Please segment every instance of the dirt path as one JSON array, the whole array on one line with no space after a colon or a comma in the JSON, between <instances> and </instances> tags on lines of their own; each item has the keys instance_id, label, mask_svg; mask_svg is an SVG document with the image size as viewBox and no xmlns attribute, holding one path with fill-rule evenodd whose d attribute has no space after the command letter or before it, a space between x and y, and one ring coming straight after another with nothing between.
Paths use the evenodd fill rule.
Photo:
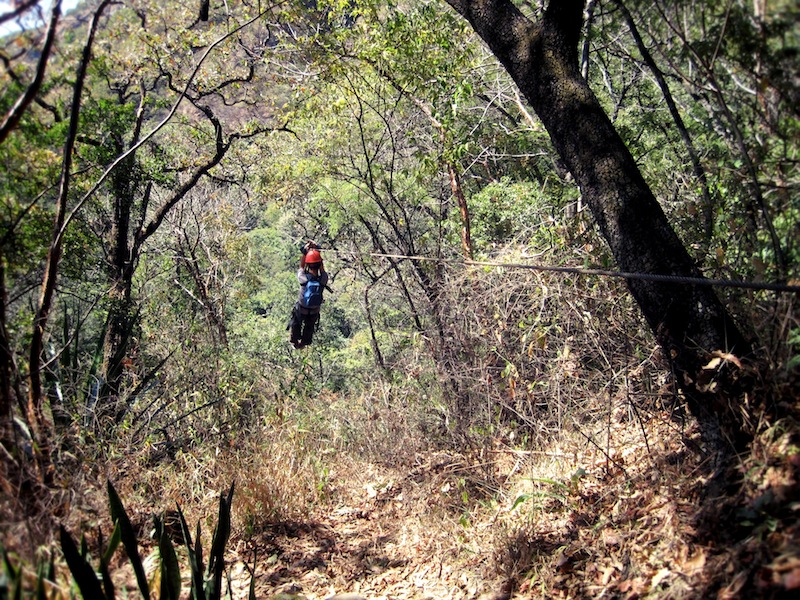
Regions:
<instances>
[{"instance_id":1,"label":"dirt path","mask_svg":"<svg viewBox=\"0 0 800 600\"><path fill-rule=\"evenodd\" d=\"M458 490L458 482L466 480L458 474L465 466L459 458L442 453L426 457L424 462L404 473L368 464L361 473L350 473L344 488L337 490L338 504L326 514L311 515L307 522L276 525L260 532L238 549L239 555L252 557L254 548L259 558L256 576L257 597L264 598L281 593L294 593L311 600L323 599L338 593L358 594L371 600L390 599L423 599L502 598L501 581L492 575L493 551L483 539L492 535L486 526L472 527L465 520L462 509L465 489ZM238 592L246 597L245 583L250 579L242 562L233 566L233 578L244 582Z\"/></svg>"},{"instance_id":2,"label":"dirt path","mask_svg":"<svg viewBox=\"0 0 800 600\"><path fill-rule=\"evenodd\" d=\"M405 470L370 464L355 464L331 474L330 504L301 522L269 526L231 549L240 560L232 565L233 579L240 583L233 597L246 598L250 575L243 561L256 565L256 597L322 600L338 594L355 594L367 600L489 600L533 598L642 598L680 600L707 597L734 599L751 597L782 598L790 590L800 590L800 495L800 464L791 453L782 460L744 465L750 480L734 498L702 501L708 476L703 455L690 449L697 446L696 433L655 418L634 428L625 422L609 425L614 444L600 451L599 445L570 443L539 452L525 452L506 447L487 448L472 456L438 452L419 456L415 464ZM764 456L777 456L776 448L762 447ZM772 439L769 446L785 446L784 441Z\"/></svg>"}]
</instances>

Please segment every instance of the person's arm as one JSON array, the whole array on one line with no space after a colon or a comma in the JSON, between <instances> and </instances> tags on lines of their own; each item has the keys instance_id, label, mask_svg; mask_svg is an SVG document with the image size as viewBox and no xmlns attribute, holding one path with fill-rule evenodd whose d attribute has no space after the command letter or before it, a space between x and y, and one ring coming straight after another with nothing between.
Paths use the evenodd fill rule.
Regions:
<instances>
[{"instance_id":1,"label":"person's arm","mask_svg":"<svg viewBox=\"0 0 800 600\"><path fill-rule=\"evenodd\" d=\"M306 255L308 251L312 248L320 249L319 247L313 240L309 240L302 246L302 253L300 261L300 268L304 270L306 263Z\"/></svg>"}]
</instances>

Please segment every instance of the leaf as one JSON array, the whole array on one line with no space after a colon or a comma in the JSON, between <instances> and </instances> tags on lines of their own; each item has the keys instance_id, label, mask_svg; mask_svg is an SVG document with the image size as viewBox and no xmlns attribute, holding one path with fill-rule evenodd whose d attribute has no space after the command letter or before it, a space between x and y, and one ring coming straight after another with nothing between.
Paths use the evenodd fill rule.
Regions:
<instances>
[{"instance_id":1,"label":"leaf","mask_svg":"<svg viewBox=\"0 0 800 600\"><path fill-rule=\"evenodd\" d=\"M4 546L0 542L0 550L2 551L4 571L4 577L0 577L0 583L6 583L5 579L7 575L11 580L10 584L13 591L13 599L16 600L21 599L22 583L21 585L22 572L22 568L16 569L6 551ZM1 588L0 591L4 591Z\"/></svg>"},{"instance_id":2,"label":"leaf","mask_svg":"<svg viewBox=\"0 0 800 600\"><path fill-rule=\"evenodd\" d=\"M41 561L38 567L37 572L36 599L39 600L47 600L47 596L44 583L47 578L47 573L49 572L48 565L45 561ZM52 566L52 559L50 563Z\"/></svg>"},{"instance_id":3,"label":"leaf","mask_svg":"<svg viewBox=\"0 0 800 600\"><path fill-rule=\"evenodd\" d=\"M671 571L665 568L661 568L653 577L651 583L651 589L655 589L665 580L671 575Z\"/></svg>"},{"instance_id":4,"label":"leaf","mask_svg":"<svg viewBox=\"0 0 800 600\"><path fill-rule=\"evenodd\" d=\"M726 353L718 350L711 353L714 358L706 365L702 368L705 370L715 370L720 364L729 362L734 364L740 369L744 368L738 357L730 353Z\"/></svg>"},{"instance_id":5,"label":"leaf","mask_svg":"<svg viewBox=\"0 0 800 600\"><path fill-rule=\"evenodd\" d=\"M180 568L175 550L171 540L167 532L163 522L160 518L155 517L155 527L158 537L158 543L160 556L161 579L160 600L180 600L181 584Z\"/></svg>"},{"instance_id":6,"label":"leaf","mask_svg":"<svg viewBox=\"0 0 800 600\"><path fill-rule=\"evenodd\" d=\"M108 567L108 563L105 559L101 557L100 562L100 569L102 580L103 587L108 598L115 598L115 590L113 582L111 578L110 573Z\"/></svg>"},{"instance_id":7,"label":"leaf","mask_svg":"<svg viewBox=\"0 0 800 600\"><path fill-rule=\"evenodd\" d=\"M206 586L206 597L210 600L219 600L221 593L221 589L222 575L224 567L224 552L230 533L230 522L231 504L234 488L234 484L232 484L227 497L221 494L220 499L218 521L214 533L209 559L209 563L208 570L211 577Z\"/></svg>"},{"instance_id":8,"label":"leaf","mask_svg":"<svg viewBox=\"0 0 800 600\"><path fill-rule=\"evenodd\" d=\"M121 531L119 523L116 523L107 547L101 558L103 560L107 563L109 563L114 553L118 547L120 543L121 539Z\"/></svg>"},{"instance_id":9,"label":"leaf","mask_svg":"<svg viewBox=\"0 0 800 600\"><path fill-rule=\"evenodd\" d=\"M518 496L514 502L510 510L513 511L520 505L525 502L532 498L530 494L523 494L519 496Z\"/></svg>"},{"instance_id":10,"label":"leaf","mask_svg":"<svg viewBox=\"0 0 800 600\"><path fill-rule=\"evenodd\" d=\"M257 549L254 549L253 564L253 568L250 574L250 582L248 600L256 600L255 589L255 572L257 565Z\"/></svg>"},{"instance_id":11,"label":"leaf","mask_svg":"<svg viewBox=\"0 0 800 600\"><path fill-rule=\"evenodd\" d=\"M72 537L62 525L60 528L60 537L61 547L68 567L81 593L84 598L98 599L105 599L106 597L100 585L100 583L94 570L81 553Z\"/></svg>"},{"instance_id":12,"label":"leaf","mask_svg":"<svg viewBox=\"0 0 800 600\"><path fill-rule=\"evenodd\" d=\"M149 600L150 596L150 589L138 550L138 542L137 537L129 518L119 497L110 479L107 483L107 487L112 518L120 529L121 540L134 571L141 594L145 600Z\"/></svg>"},{"instance_id":13,"label":"leaf","mask_svg":"<svg viewBox=\"0 0 800 600\"><path fill-rule=\"evenodd\" d=\"M14 566L4 546L0 545L0 549L2 549L3 563L5 572L10 575L13 580L18 576L19 572Z\"/></svg>"},{"instance_id":14,"label":"leaf","mask_svg":"<svg viewBox=\"0 0 800 600\"><path fill-rule=\"evenodd\" d=\"M177 511L180 519L181 529L187 550L190 564L190 577L191 581L190 594L191 600L205 600L205 595L203 573L203 569L202 548L200 536L200 524L197 524L196 541L193 547L191 534L183 513L179 505Z\"/></svg>"},{"instance_id":15,"label":"leaf","mask_svg":"<svg viewBox=\"0 0 800 600\"><path fill-rule=\"evenodd\" d=\"M683 574L690 577L700 574L705 567L707 558L704 550L700 550L691 557L686 559L681 566Z\"/></svg>"}]
</instances>

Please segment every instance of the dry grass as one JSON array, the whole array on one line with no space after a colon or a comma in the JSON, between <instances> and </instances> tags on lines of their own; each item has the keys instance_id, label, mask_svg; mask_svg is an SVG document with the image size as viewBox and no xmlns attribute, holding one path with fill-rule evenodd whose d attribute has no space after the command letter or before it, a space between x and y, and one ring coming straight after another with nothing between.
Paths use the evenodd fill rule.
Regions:
<instances>
[{"instance_id":1,"label":"dry grass","mask_svg":"<svg viewBox=\"0 0 800 600\"><path fill-rule=\"evenodd\" d=\"M236 480L234 534L229 554L233 587L244 597L253 556L259 557L256 573L260 598L282 590L299 589L310 600L323 599L335 591L356 591L369 598L651 598L655 599L777 597L796 584L800 572L797 423L787 417L768 426L766 420L749 453L739 464L739 485L725 498L707 498L709 466L691 420L671 420L666 413L631 413L608 399L600 418L579 420L534 449L521 447L502 437L484 438L483 442L456 451L411 446L409 453L397 446L392 460L375 461L381 454L360 454L364 448L384 451L384 440L369 446L367 433L361 432L363 444L348 452L346 431L335 421L346 412L343 404L334 410L326 428L300 430L287 424L268 424L239 444L201 452L180 451L170 460L151 465L147 454L110 456L104 464L73 479L83 485L67 520L75 532L83 528L94 547L97 526L108 532L102 476L113 478L147 546L151 515L181 505L191 523L199 521L209 537L219 493ZM383 409L365 426L375 436L402 427L403 413ZM123 584L126 572L120 559L117 576Z\"/></svg>"},{"instance_id":2,"label":"dry grass","mask_svg":"<svg viewBox=\"0 0 800 600\"><path fill-rule=\"evenodd\" d=\"M324 598L336 591L356 591L370 598L649 598L653 599L778 597L800 587L800 435L796 372L787 368L793 352L782 340L798 326L792 302L775 304L762 329L772 341L763 387L746 399L756 436L747 453L740 456L726 488L711 485L711 464L694 423L668 379L653 341L636 317L629 299L616 283L570 281L527 272L525 279L479 270L452 285L453 302L443 302L443 320L452 325L452 340L436 350L443 363L431 366L424 338L393 358L390 373L378 377L357 396L324 392L312 399L273 399L281 411L253 410L241 422L232 402L221 421L240 424L218 434L215 422L202 423L196 440L165 453L124 435L105 445L60 454L62 489L43 497L26 515L16 512L12 498L5 498L3 541L31 559L40 547L50 548L59 521L96 543L98 530L110 532L104 482L113 480L146 546L153 516L181 505L190 524L199 522L210 537L219 495L234 482L234 534L229 555L235 589L245 591L254 554L260 598L281 590L300 589L309 600ZM194 439L188 424L183 439Z\"/></svg>"}]
</instances>

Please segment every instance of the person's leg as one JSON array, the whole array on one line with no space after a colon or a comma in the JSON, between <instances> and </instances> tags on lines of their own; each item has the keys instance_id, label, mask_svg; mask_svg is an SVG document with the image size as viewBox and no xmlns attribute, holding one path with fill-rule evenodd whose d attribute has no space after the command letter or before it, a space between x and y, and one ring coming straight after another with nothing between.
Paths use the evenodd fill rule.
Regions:
<instances>
[{"instance_id":1,"label":"person's leg","mask_svg":"<svg viewBox=\"0 0 800 600\"><path fill-rule=\"evenodd\" d=\"M311 345L313 340L313 336L316 324L319 318L319 314L311 314L303 316L303 327L301 340L303 346Z\"/></svg>"},{"instance_id":2,"label":"person's leg","mask_svg":"<svg viewBox=\"0 0 800 600\"><path fill-rule=\"evenodd\" d=\"M300 344L301 338L301 329L303 320L302 316L298 314L296 307L295 307L292 312L290 323L290 340L292 344L296 347Z\"/></svg>"}]
</instances>

